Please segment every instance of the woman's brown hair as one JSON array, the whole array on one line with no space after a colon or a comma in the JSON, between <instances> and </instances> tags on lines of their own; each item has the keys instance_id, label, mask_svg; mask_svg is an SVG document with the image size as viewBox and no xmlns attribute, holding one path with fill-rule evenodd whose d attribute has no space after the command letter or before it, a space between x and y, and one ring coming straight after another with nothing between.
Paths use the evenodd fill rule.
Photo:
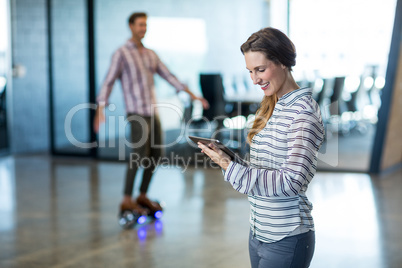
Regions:
<instances>
[{"instance_id":1,"label":"woman's brown hair","mask_svg":"<svg viewBox=\"0 0 402 268\"><path fill-rule=\"evenodd\" d=\"M287 67L291 71L293 66L295 66L296 62L295 60L296 56L295 46L292 42L284 33L277 29L271 27L267 27L252 34L245 43L241 45L241 51L243 54L250 51L255 52L260 52L264 54L266 58L272 61L276 64L281 64ZM272 114L275 106L278 99L276 95L264 96L259 108L256 113L253 125L248 134L247 139L250 144L252 139L259 131L260 131L264 128Z\"/></svg>"}]
</instances>

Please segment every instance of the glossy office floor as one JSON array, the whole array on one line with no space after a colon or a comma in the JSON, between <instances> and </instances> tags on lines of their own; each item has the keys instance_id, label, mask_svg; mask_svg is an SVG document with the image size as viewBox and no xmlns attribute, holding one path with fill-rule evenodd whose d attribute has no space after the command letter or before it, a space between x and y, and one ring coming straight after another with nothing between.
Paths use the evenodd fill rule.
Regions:
<instances>
[{"instance_id":1,"label":"glossy office floor","mask_svg":"<svg viewBox=\"0 0 402 268\"><path fill-rule=\"evenodd\" d=\"M158 169L149 192L150 196L162 200L166 203L163 219L125 231L118 225L117 213L126 165L116 162L103 162L81 159L54 158L47 156L10 156L0 158L0 267L200 267L249 267L247 243L248 233L248 203L246 197L234 191L231 186L223 181L220 170L211 168L203 169L172 167L162 167ZM360 267L369 268L402 267L402 170L380 177L374 177L361 173L331 173L319 172L310 185L308 196L314 204L313 214L316 224L316 251L311 267L316 268Z\"/></svg>"}]
</instances>

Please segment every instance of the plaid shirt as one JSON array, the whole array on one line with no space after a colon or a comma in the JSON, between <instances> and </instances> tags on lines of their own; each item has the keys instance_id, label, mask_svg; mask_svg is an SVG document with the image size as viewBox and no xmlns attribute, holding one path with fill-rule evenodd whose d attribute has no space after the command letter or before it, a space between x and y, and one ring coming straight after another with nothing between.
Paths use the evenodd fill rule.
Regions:
<instances>
[{"instance_id":1,"label":"plaid shirt","mask_svg":"<svg viewBox=\"0 0 402 268\"><path fill-rule=\"evenodd\" d=\"M132 40L128 40L125 45L119 48L113 55L110 67L104 82L97 99L98 103L106 105L116 79L120 79L122 86L125 104L127 113L133 113L146 116L152 115L152 104L156 103L153 74L157 73L179 91L185 89L186 85L182 84L167 68L161 61L155 52L144 47L140 53L136 45Z\"/></svg>"}]
</instances>

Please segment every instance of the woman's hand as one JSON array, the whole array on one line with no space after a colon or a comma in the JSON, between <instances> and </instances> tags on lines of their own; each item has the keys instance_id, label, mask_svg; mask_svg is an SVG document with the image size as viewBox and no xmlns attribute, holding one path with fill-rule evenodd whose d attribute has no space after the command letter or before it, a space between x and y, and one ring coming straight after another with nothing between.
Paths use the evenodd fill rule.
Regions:
<instances>
[{"instance_id":1,"label":"woman's hand","mask_svg":"<svg viewBox=\"0 0 402 268\"><path fill-rule=\"evenodd\" d=\"M203 150L200 152L204 153L210 157L212 161L219 165L222 169L226 170L229 165L231 161L230 157L224 152L218 148L215 144L211 143L207 146L199 142L197 144L200 149Z\"/></svg>"}]
</instances>

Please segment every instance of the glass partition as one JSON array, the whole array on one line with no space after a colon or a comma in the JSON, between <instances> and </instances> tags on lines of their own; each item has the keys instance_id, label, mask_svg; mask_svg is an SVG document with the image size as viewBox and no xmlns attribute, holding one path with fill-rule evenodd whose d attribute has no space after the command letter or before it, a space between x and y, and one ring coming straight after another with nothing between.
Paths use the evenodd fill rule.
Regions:
<instances>
[{"instance_id":1,"label":"glass partition","mask_svg":"<svg viewBox=\"0 0 402 268\"><path fill-rule=\"evenodd\" d=\"M86 7L87 1L83 0L72 0L68 1L58 0L50 0L51 28L51 52L52 82L53 127L54 151L58 154L88 154L90 149L90 131L89 112L92 107L88 100L89 96L88 65L87 9Z\"/></svg>"},{"instance_id":2,"label":"glass partition","mask_svg":"<svg viewBox=\"0 0 402 268\"><path fill-rule=\"evenodd\" d=\"M320 155L318 169L336 169L360 171L367 171L369 167L372 147L377 119L377 113L381 104L381 91L384 85L394 19L396 0L377 1L373 0L363 1L351 1L291 0L289 7L289 34L297 49L297 64L294 70L294 75L300 85L313 87L315 99L319 102L323 114L326 131L326 139Z\"/></svg>"},{"instance_id":3,"label":"glass partition","mask_svg":"<svg viewBox=\"0 0 402 268\"><path fill-rule=\"evenodd\" d=\"M131 37L127 20L131 13L142 10L148 14L147 33L143 41L146 46L155 51L168 68L179 80L188 85L195 94L201 95L200 82L200 74L205 73L217 73L222 75L226 84L237 86L238 90L248 87L243 77L249 77L244 65L244 60L239 48L251 33L267 25L268 3L263 0L238 1L234 4L231 0L213 1L200 1L168 2L160 0L150 2L146 1L139 1L134 5L129 1L120 1L96 0L94 9L95 17L95 34L96 90L98 94L109 67L113 53ZM120 82L116 82L109 99L110 106L106 108L106 123L101 128L98 137L99 144L98 153L99 158L110 158L114 159L124 157L130 152L126 145L129 141L129 127L125 121L125 109ZM159 76L155 74L155 87L162 127L164 134L164 144L173 145L186 141L183 133L184 113L187 103L186 97L176 93L174 88ZM202 113L201 103L195 103L191 108L189 117L200 117ZM231 90L228 86L226 94ZM229 94L229 97L237 97Z\"/></svg>"}]
</instances>

